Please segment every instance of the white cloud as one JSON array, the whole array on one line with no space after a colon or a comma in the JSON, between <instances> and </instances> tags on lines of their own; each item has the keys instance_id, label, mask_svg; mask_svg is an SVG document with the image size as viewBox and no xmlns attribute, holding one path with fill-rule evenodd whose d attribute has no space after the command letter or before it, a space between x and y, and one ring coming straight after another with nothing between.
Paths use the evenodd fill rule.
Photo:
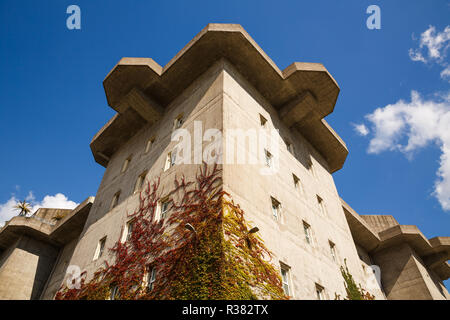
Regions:
<instances>
[{"instance_id":1,"label":"white cloud","mask_svg":"<svg viewBox=\"0 0 450 320\"><path fill-rule=\"evenodd\" d=\"M32 206L31 213L33 213L40 208L49 208L72 209L79 205L75 202L70 200L63 193L58 193L54 195L47 195L40 201L36 201L34 194L30 191L25 199ZM0 204L0 227L7 221L20 213L13 207L17 204L18 200L14 194L4 203Z\"/></svg>"},{"instance_id":2,"label":"white cloud","mask_svg":"<svg viewBox=\"0 0 450 320\"><path fill-rule=\"evenodd\" d=\"M411 102L400 100L394 104L391 104L381 108L376 109L373 113L367 115L366 118L371 123L373 127L372 131L374 135L369 142L368 153L378 154L385 151L400 151L410 158L414 152L432 143L436 143L441 149L440 165L434 186L434 190L433 194L438 200L444 210L450 210L450 96L449 94L437 100L425 100L420 97L419 93L411 91Z\"/></svg>"},{"instance_id":3,"label":"white cloud","mask_svg":"<svg viewBox=\"0 0 450 320\"><path fill-rule=\"evenodd\" d=\"M448 79L450 82L450 66L447 66L440 74L441 78L444 79Z\"/></svg>"},{"instance_id":4,"label":"white cloud","mask_svg":"<svg viewBox=\"0 0 450 320\"><path fill-rule=\"evenodd\" d=\"M450 45L450 26L446 26L446 28L441 32L436 32L436 28L430 25L428 29L421 34L419 44L419 48L415 49L409 48L409 55L412 61L420 61L424 63L436 63L444 67L444 69L441 73L441 78L445 79L450 77L450 70L448 64L446 60L447 54L448 49Z\"/></svg>"},{"instance_id":5,"label":"white cloud","mask_svg":"<svg viewBox=\"0 0 450 320\"><path fill-rule=\"evenodd\" d=\"M364 136L368 135L369 134L369 130L366 126L365 124L353 124L354 129L359 135Z\"/></svg>"}]
</instances>

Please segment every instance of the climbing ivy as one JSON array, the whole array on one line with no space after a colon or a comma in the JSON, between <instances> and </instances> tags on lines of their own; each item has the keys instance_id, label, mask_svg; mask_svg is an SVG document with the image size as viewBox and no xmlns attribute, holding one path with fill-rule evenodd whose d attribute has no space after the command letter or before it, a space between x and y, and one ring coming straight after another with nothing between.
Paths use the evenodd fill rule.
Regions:
<instances>
[{"instance_id":1,"label":"climbing ivy","mask_svg":"<svg viewBox=\"0 0 450 320\"><path fill-rule=\"evenodd\" d=\"M375 296L370 294L370 293L361 287L361 284L357 285L352 275L349 271L346 263L346 259L344 259L345 269L344 266L340 266L341 273L344 279L344 283L346 291L347 296L346 296L345 300L375 300ZM335 297L336 300L340 300L340 295L336 294Z\"/></svg>"},{"instance_id":2,"label":"climbing ivy","mask_svg":"<svg viewBox=\"0 0 450 320\"><path fill-rule=\"evenodd\" d=\"M89 281L85 281L88 275L83 271L80 289L63 287L56 294L56 299L107 299L111 293L111 288L117 288L117 299L256 299L260 298L277 299L288 299L283 292L280 275L270 262L272 256L259 236L248 232L250 227L244 217L244 211L232 200L230 195L222 190L221 171L216 165L211 168L204 164L201 165L194 181L188 182L184 176L174 181L174 188L169 194L169 207L171 215L163 219L156 219L158 198L159 179L153 183L147 182L145 188L140 195L139 207L128 217L134 221L130 238L125 242L117 241L110 250L113 258L111 264L105 260L104 266L97 270ZM143 284L152 267L156 269L156 280L152 285L151 289Z\"/></svg>"}]
</instances>

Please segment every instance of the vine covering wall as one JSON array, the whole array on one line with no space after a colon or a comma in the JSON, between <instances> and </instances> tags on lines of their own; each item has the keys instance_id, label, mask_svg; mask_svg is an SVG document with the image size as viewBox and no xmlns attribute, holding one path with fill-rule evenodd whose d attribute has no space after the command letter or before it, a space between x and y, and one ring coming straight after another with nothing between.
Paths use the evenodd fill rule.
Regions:
<instances>
[{"instance_id":1,"label":"vine covering wall","mask_svg":"<svg viewBox=\"0 0 450 320\"><path fill-rule=\"evenodd\" d=\"M153 183L148 182L140 195L139 207L128 217L134 219L131 237L125 242L118 241L110 250L112 257L112 263L106 262L88 282L84 271L79 289L60 288L55 299L108 299L111 294L111 288L117 288L115 299L256 299L260 298L277 299L287 299L282 288L280 275L270 262L271 254L257 234L247 232L251 229L244 217L244 212L221 187L221 170L216 166L210 168L204 163L200 168L194 181L187 182L184 176L174 181L174 188L169 194L169 203L170 215L164 219L156 220L157 210L159 180ZM151 268L155 268L156 277L151 289L146 285Z\"/></svg>"}]
</instances>

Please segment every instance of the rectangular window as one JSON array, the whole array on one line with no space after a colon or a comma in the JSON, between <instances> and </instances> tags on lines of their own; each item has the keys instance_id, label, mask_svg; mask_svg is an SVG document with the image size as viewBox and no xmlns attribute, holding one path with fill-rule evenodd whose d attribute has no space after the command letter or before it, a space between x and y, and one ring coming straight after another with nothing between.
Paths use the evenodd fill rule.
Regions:
<instances>
[{"instance_id":1,"label":"rectangular window","mask_svg":"<svg viewBox=\"0 0 450 320\"><path fill-rule=\"evenodd\" d=\"M96 260L100 258L103 254L105 246L106 240L106 236L99 240L94 256L94 259L92 260Z\"/></svg>"},{"instance_id":2,"label":"rectangular window","mask_svg":"<svg viewBox=\"0 0 450 320\"><path fill-rule=\"evenodd\" d=\"M125 172L128 168L129 164L131 160L131 156L127 158L124 162L122 168L121 173Z\"/></svg>"},{"instance_id":3,"label":"rectangular window","mask_svg":"<svg viewBox=\"0 0 450 320\"><path fill-rule=\"evenodd\" d=\"M118 192L114 195L111 203L110 210L117 206L119 200L120 192L120 191Z\"/></svg>"},{"instance_id":4,"label":"rectangular window","mask_svg":"<svg viewBox=\"0 0 450 320\"><path fill-rule=\"evenodd\" d=\"M153 138L150 138L147 142L145 149L145 153L148 153L153 145L154 141L155 141L155 137L151 137Z\"/></svg>"},{"instance_id":5,"label":"rectangular window","mask_svg":"<svg viewBox=\"0 0 450 320\"><path fill-rule=\"evenodd\" d=\"M134 193L135 193L141 190L144 184L145 179L147 172L146 170L145 172L141 173L138 177L135 186Z\"/></svg>"},{"instance_id":6,"label":"rectangular window","mask_svg":"<svg viewBox=\"0 0 450 320\"><path fill-rule=\"evenodd\" d=\"M311 159L309 158L307 161L307 168L309 172L313 175L315 175L315 172L313 167L313 163Z\"/></svg>"},{"instance_id":7,"label":"rectangular window","mask_svg":"<svg viewBox=\"0 0 450 320\"><path fill-rule=\"evenodd\" d=\"M130 219L125 225L125 228L124 228L121 240L122 243L124 243L127 241L129 241L132 235L134 226L134 219Z\"/></svg>"},{"instance_id":8,"label":"rectangular window","mask_svg":"<svg viewBox=\"0 0 450 320\"><path fill-rule=\"evenodd\" d=\"M303 222L303 226L305 235L305 239L308 244L312 245L312 240L311 229L310 225L305 222Z\"/></svg>"},{"instance_id":9,"label":"rectangular window","mask_svg":"<svg viewBox=\"0 0 450 320\"><path fill-rule=\"evenodd\" d=\"M316 195L317 199L318 208L320 213L324 215L326 215L326 208L323 200L320 196Z\"/></svg>"},{"instance_id":10,"label":"rectangular window","mask_svg":"<svg viewBox=\"0 0 450 320\"><path fill-rule=\"evenodd\" d=\"M265 160L266 164L268 167L272 167L272 160L273 156L272 155L269 151L265 149Z\"/></svg>"},{"instance_id":11,"label":"rectangular window","mask_svg":"<svg viewBox=\"0 0 450 320\"><path fill-rule=\"evenodd\" d=\"M116 300L120 299L120 295L119 293L118 286L114 284L110 286L110 293L109 300Z\"/></svg>"},{"instance_id":12,"label":"rectangular window","mask_svg":"<svg viewBox=\"0 0 450 320\"><path fill-rule=\"evenodd\" d=\"M325 289L321 286L316 283L315 285L316 295L317 299L320 300L326 300L325 291Z\"/></svg>"},{"instance_id":13,"label":"rectangular window","mask_svg":"<svg viewBox=\"0 0 450 320\"><path fill-rule=\"evenodd\" d=\"M303 191L301 183L299 178L294 174L292 174L293 178L294 185L295 189L299 190L300 193L303 193Z\"/></svg>"},{"instance_id":14,"label":"rectangular window","mask_svg":"<svg viewBox=\"0 0 450 320\"><path fill-rule=\"evenodd\" d=\"M177 116L174 120L174 130L178 129L182 126L183 122L183 114L181 114Z\"/></svg>"},{"instance_id":15,"label":"rectangular window","mask_svg":"<svg viewBox=\"0 0 450 320\"><path fill-rule=\"evenodd\" d=\"M280 270L281 268L282 285L285 295L290 296L291 296L290 285L290 268L286 265L280 262L281 266Z\"/></svg>"},{"instance_id":16,"label":"rectangular window","mask_svg":"<svg viewBox=\"0 0 450 320\"><path fill-rule=\"evenodd\" d=\"M279 201L272 197L271 198L271 205L273 217L278 220L280 216L280 213L281 205Z\"/></svg>"},{"instance_id":17,"label":"rectangular window","mask_svg":"<svg viewBox=\"0 0 450 320\"><path fill-rule=\"evenodd\" d=\"M287 140L285 140L286 147L289 152L293 155L294 155L294 148L292 143Z\"/></svg>"},{"instance_id":18,"label":"rectangular window","mask_svg":"<svg viewBox=\"0 0 450 320\"><path fill-rule=\"evenodd\" d=\"M265 128L267 123L267 119L260 114L260 122L261 126Z\"/></svg>"},{"instance_id":19,"label":"rectangular window","mask_svg":"<svg viewBox=\"0 0 450 320\"><path fill-rule=\"evenodd\" d=\"M331 241L329 241L330 253L333 260L333 261L337 262L336 248L335 244Z\"/></svg>"},{"instance_id":20,"label":"rectangular window","mask_svg":"<svg viewBox=\"0 0 450 320\"><path fill-rule=\"evenodd\" d=\"M161 201L161 219L165 219L169 210L169 200L167 199L165 199Z\"/></svg>"},{"instance_id":21,"label":"rectangular window","mask_svg":"<svg viewBox=\"0 0 450 320\"><path fill-rule=\"evenodd\" d=\"M174 150L168 153L166 159L165 165L164 167L164 171L167 171L168 169L176 164L176 156L177 152L175 148Z\"/></svg>"}]
</instances>

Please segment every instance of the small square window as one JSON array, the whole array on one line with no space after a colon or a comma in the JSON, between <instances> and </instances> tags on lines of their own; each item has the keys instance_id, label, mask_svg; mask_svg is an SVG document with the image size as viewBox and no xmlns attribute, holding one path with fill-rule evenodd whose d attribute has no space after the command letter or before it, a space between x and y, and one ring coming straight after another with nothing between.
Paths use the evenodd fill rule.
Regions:
<instances>
[{"instance_id":1,"label":"small square window","mask_svg":"<svg viewBox=\"0 0 450 320\"><path fill-rule=\"evenodd\" d=\"M267 123L267 119L260 114L260 122L261 126L265 128Z\"/></svg>"},{"instance_id":2,"label":"small square window","mask_svg":"<svg viewBox=\"0 0 450 320\"><path fill-rule=\"evenodd\" d=\"M117 206L119 199L120 195L120 191L118 192L114 195L111 203L110 210L111 210L115 207Z\"/></svg>"},{"instance_id":3,"label":"small square window","mask_svg":"<svg viewBox=\"0 0 450 320\"><path fill-rule=\"evenodd\" d=\"M316 296L318 300L326 300L325 291L324 287L321 286L317 284L315 284Z\"/></svg>"},{"instance_id":4,"label":"small square window","mask_svg":"<svg viewBox=\"0 0 450 320\"><path fill-rule=\"evenodd\" d=\"M305 235L305 239L308 244L312 245L312 238L311 229L310 225L305 222L303 222L303 226Z\"/></svg>"},{"instance_id":5,"label":"small square window","mask_svg":"<svg viewBox=\"0 0 450 320\"><path fill-rule=\"evenodd\" d=\"M145 153L148 153L151 149L152 145L153 146L155 139L155 137L150 138L148 141L147 141L145 149Z\"/></svg>"},{"instance_id":6,"label":"small square window","mask_svg":"<svg viewBox=\"0 0 450 320\"><path fill-rule=\"evenodd\" d=\"M103 254L105 246L106 240L106 236L99 240L96 250L96 251L94 255L94 259L92 260L96 260L100 258Z\"/></svg>"},{"instance_id":7,"label":"small square window","mask_svg":"<svg viewBox=\"0 0 450 320\"><path fill-rule=\"evenodd\" d=\"M126 159L125 160L122 167L121 173L125 172L128 169L130 161L131 161L131 156Z\"/></svg>"},{"instance_id":8,"label":"small square window","mask_svg":"<svg viewBox=\"0 0 450 320\"><path fill-rule=\"evenodd\" d=\"M280 267L282 280L282 284L283 290L286 296L291 296L290 283L290 268L286 265L284 263L280 263Z\"/></svg>"},{"instance_id":9,"label":"small square window","mask_svg":"<svg viewBox=\"0 0 450 320\"><path fill-rule=\"evenodd\" d=\"M280 213L281 205L279 201L272 197L271 198L271 205L273 217L278 220L280 216Z\"/></svg>"}]
</instances>

